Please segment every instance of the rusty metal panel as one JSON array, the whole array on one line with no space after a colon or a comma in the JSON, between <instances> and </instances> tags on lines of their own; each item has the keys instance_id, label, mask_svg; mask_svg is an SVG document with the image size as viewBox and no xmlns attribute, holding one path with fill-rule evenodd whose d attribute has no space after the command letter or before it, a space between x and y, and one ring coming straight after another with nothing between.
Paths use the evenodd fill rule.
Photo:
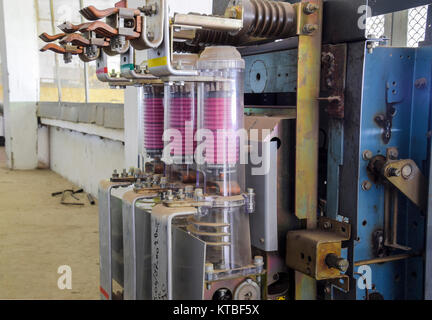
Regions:
<instances>
[{"instance_id":1,"label":"rusty metal panel","mask_svg":"<svg viewBox=\"0 0 432 320\"><path fill-rule=\"evenodd\" d=\"M322 1L318 0L308 1L317 4L320 8L315 14L307 15L303 13L304 2L298 8L299 25L298 28L299 33L298 66L297 109L296 172L296 187L295 210L296 216L300 219L307 219L307 224L308 228L314 228L316 224L317 205L318 161L319 117L319 105L318 100L320 88L321 48L321 43ZM314 25L319 28L310 34L305 33L304 30L306 25Z\"/></svg>"}]
</instances>

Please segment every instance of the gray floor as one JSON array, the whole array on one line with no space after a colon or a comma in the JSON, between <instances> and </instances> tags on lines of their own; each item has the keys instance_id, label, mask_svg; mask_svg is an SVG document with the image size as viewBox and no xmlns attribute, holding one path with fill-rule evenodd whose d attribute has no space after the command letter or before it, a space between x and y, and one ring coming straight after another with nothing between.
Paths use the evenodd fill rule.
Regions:
<instances>
[{"instance_id":1,"label":"gray floor","mask_svg":"<svg viewBox=\"0 0 432 320\"><path fill-rule=\"evenodd\" d=\"M50 193L66 189L75 188L71 183L49 170L19 171L11 171L5 167L5 159L4 148L0 148L0 299L99 299L99 264L98 219L97 206L91 207L87 202L85 207L67 207L60 204L60 198L52 198ZM72 290L59 290L57 283L61 275L56 272L61 265L69 265L72 270ZM82 202L86 202L82 194Z\"/></svg>"}]
</instances>

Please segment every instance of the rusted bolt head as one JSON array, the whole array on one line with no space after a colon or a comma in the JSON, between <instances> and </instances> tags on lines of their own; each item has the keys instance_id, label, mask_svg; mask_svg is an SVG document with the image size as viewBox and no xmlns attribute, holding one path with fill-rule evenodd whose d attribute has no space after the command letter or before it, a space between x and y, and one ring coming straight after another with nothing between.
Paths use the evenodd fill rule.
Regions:
<instances>
[{"instance_id":1,"label":"rusted bolt head","mask_svg":"<svg viewBox=\"0 0 432 320\"><path fill-rule=\"evenodd\" d=\"M362 185L362 189L365 191L367 191L371 189L372 187L372 183L370 181L366 180L364 181L363 181Z\"/></svg>"},{"instance_id":2,"label":"rusted bolt head","mask_svg":"<svg viewBox=\"0 0 432 320\"><path fill-rule=\"evenodd\" d=\"M307 34L310 34L317 30L318 30L318 25L314 24L305 24L303 28L303 32Z\"/></svg>"},{"instance_id":3,"label":"rusted bolt head","mask_svg":"<svg viewBox=\"0 0 432 320\"><path fill-rule=\"evenodd\" d=\"M365 150L363 153L362 158L363 156L363 160L368 161L372 159L373 158L373 154L372 151L368 150Z\"/></svg>"},{"instance_id":4,"label":"rusted bolt head","mask_svg":"<svg viewBox=\"0 0 432 320\"><path fill-rule=\"evenodd\" d=\"M304 13L310 15L308 14L313 14L315 12L319 9L319 6L316 4L312 3L308 3L304 8Z\"/></svg>"},{"instance_id":5,"label":"rusted bolt head","mask_svg":"<svg viewBox=\"0 0 432 320\"><path fill-rule=\"evenodd\" d=\"M401 175L401 170L400 170L396 168L389 168L387 171L387 176L390 177L400 177Z\"/></svg>"},{"instance_id":6,"label":"rusted bolt head","mask_svg":"<svg viewBox=\"0 0 432 320\"><path fill-rule=\"evenodd\" d=\"M415 81L415 87L418 89L423 89L427 87L427 79L425 78L420 78Z\"/></svg>"},{"instance_id":7,"label":"rusted bolt head","mask_svg":"<svg viewBox=\"0 0 432 320\"><path fill-rule=\"evenodd\" d=\"M412 166L409 164L406 165L402 168L401 173L403 178L408 179L411 175L413 171Z\"/></svg>"},{"instance_id":8,"label":"rusted bolt head","mask_svg":"<svg viewBox=\"0 0 432 320\"><path fill-rule=\"evenodd\" d=\"M327 221L323 223L323 228L326 230L330 229L332 226L332 224L328 221Z\"/></svg>"},{"instance_id":9,"label":"rusted bolt head","mask_svg":"<svg viewBox=\"0 0 432 320\"><path fill-rule=\"evenodd\" d=\"M394 160L397 159L399 157L399 153L397 149L392 149L390 150L389 151L389 155L393 161Z\"/></svg>"},{"instance_id":10,"label":"rusted bolt head","mask_svg":"<svg viewBox=\"0 0 432 320\"><path fill-rule=\"evenodd\" d=\"M234 7L232 7L232 8L228 10L227 15L230 18L236 19L238 15L238 12L236 8Z\"/></svg>"}]
</instances>

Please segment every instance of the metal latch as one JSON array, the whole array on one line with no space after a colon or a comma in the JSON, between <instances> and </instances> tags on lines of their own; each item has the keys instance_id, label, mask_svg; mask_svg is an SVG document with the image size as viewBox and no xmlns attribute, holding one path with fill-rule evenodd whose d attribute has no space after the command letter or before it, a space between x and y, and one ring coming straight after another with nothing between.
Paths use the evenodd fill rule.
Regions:
<instances>
[{"instance_id":1,"label":"metal latch","mask_svg":"<svg viewBox=\"0 0 432 320\"><path fill-rule=\"evenodd\" d=\"M351 228L350 224L330 219L322 216L319 220L317 229L309 230L298 230L288 232L287 237L286 263L288 267L305 274L317 280L334 280L334 285L339 287L343 290L348 291L349 287L348 275L343 274L347 271L349 264L347 260L341 257L342 241L350 240L351 234Z\"/></svg>"}]
</instances>

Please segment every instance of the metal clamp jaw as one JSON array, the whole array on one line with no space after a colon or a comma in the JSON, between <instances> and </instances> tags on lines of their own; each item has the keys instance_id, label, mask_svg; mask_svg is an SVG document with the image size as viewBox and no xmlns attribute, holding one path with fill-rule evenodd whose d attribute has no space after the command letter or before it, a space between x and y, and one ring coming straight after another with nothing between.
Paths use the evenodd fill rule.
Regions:
<instances>
[{"instance_id":1,"label":"metal clamp jaw","mask_svg":"<svg viewBox=\"0 0 432 320\"><path fill-rule=\"evenodd\" d=\"M399 152L397 148L392 147L387 149L386 156L380 155L373 156L369 154L368 174L374 183L384 185L384 246L396 249L407 251L411 250L411 248L397 243L398 233L398 210L399 210L397 189L401 192L424 212L427 210L427 184L424 176L414 161L410 159L398 160Z\"/></svg>"},{"instance_id":2,"label":"metal clamp jaw","mask_svg":"<svg viewBox=\"0 0 432 320\"><path fill-rule=\"evenodd\" d=\"M317 280L333 280L334 285L340 287L343 291L348 291L349 287L348 276L344 274L347 270L349 266L348 260L341 258L342 242L351 239L351 228L350 224L329 219L322 216L319 220L317 229L289 231L287 235L286 262L287 266L295 270L303 273Z\"/></svg>"}]
</instances>

